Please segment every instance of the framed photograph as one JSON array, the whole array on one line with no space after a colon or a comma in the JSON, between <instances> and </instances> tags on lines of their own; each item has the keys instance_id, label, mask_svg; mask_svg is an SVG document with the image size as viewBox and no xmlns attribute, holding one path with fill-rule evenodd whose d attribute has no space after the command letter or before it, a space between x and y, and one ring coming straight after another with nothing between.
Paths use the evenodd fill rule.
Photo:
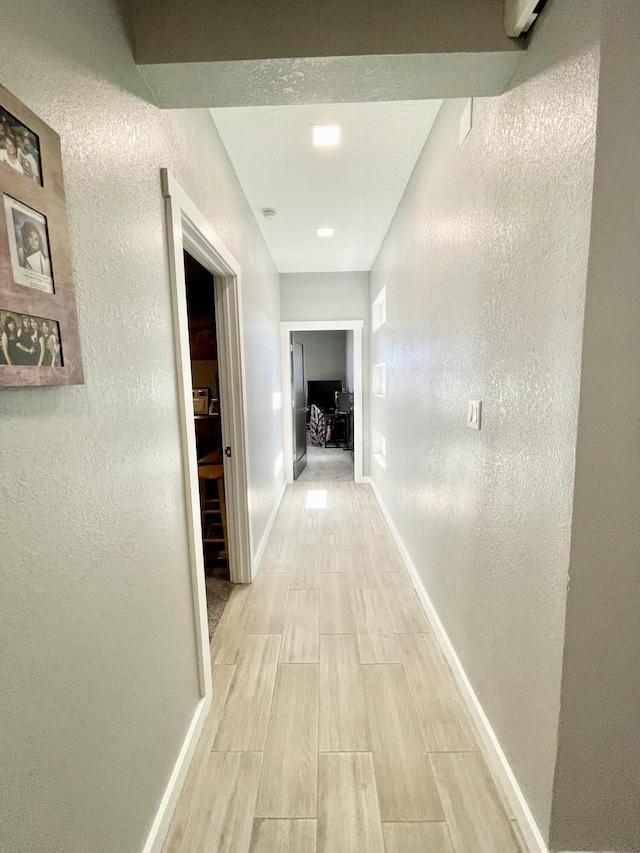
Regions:
<instances>
[{"instance_id":1,"label":"framed photograph","mask_svg":"<svg viewBox=\"0 0 640 853\"><path fill-rule=\"evenodd\" d=\"M63 361L60 339L59 324L54 320L26 315L18 315L0 309L0 365L31 367L62 367Z\"/></svg>"},{"instance_id":2,"label":"framed photograph","mask_svg":"<svg viewBox=\"0 0 640 853\"><path fill-rule=\"evenodd\" d=\"M8 91L0 86L0 249L0 387L82 384L84 380L72 269L59 137L53 130Z\"/></svg>"},{"instance_id":3,"label":"framed photograph","mask_svg":"<svg viewBox=\"0 0 640 853\"><path fill-rule=\"evenodd\" d=\"M38 136L4 108L0 107L0 161L42 186L42 177L40 161L40 144Z\"/></svg>"},{"instance_id":4,"label":"framed photograph","mask_svg":"<svg viewBox=\"0 0 640 853\"><path fill-rule=\"evenodd\" d=\"M4 199L5 214L8 227L8 235L14 282L49 293L54 292L46 221L45 217L5 194Z\"/></svg>"}]
</instances>

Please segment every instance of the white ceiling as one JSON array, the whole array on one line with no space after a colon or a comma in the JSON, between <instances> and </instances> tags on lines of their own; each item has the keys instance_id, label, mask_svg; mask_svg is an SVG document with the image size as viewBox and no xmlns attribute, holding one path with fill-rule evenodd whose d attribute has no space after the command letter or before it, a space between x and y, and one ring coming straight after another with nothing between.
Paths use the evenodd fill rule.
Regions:
<instances>
[{"instance_id":1,"label":"white ceiling","mask_svg":"<svg viewBox=\"0 0 640 853\"><path fill-rule=\"evenodd\" d=\"M441 104L439 100L344 104L218 108L210 111L279 272L366 271L371 268ZM317 148L312 145L311 134L313 124L341 124L343 142L336 148ZM317 226L335 226L333 238L317 238ZM265 220L261 213L264 208L275 208L279 213L275 219Z\"/></svg>"}]
</instances>

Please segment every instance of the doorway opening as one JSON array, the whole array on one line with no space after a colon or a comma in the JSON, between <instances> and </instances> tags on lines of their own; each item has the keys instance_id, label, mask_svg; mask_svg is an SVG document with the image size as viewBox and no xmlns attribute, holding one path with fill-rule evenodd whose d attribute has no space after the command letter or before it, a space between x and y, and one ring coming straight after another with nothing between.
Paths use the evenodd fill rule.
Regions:
<instances>
[{"instance_id":1,"label":"doorway opening","mask_svg":"<svg viewBox=\"0 0 640 853\"><path fill-rule=\"evenodd\" d=\"M185 250L183 254L184 264L192 384L193 410L200 504L200 514L209 636L212 637L232 590L229 567L229 543L225 491L224 453L221 424L220 385L218 366L218 341L216 316L214 275Z\"/></svg>"},{"instance_id":2,"label":"doorway opening","mask_svg":"<svg viewBox=\"0 0 640 853\"><path fill-rule=\"evenodd\" d=\"M291 333L292 391L294 399L293 414L293 480L314 481L354 480L354 446L353 423L354 408L353 373L353 330L316 330L312 331L296 331Z\"/></svg>"},{"instance_id":3,"label":"doorway opening","mask_svg":"<svg viewBox=\"0 0 640 853\"><path fill-rule=\"evenodd\" d=\"M362 320L290 321L281 323L285 450L285 481L353 480L363 483L362 384Z\"/></svg>"}]
</instances>

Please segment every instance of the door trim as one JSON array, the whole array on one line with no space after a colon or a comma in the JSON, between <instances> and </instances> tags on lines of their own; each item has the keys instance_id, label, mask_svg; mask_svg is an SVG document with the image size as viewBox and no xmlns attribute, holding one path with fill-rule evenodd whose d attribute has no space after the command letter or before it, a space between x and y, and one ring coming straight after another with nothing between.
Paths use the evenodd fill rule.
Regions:
<instances>
[{"instance_id":1,"label":"door trim","mask_svg":"<svg viewBox=\"0 0 640 853\"><path fill-rule=\"evenodd\" d=\"M304 452L302 455L304 459L304 464L300 468L298 456L300 449L298 442L299 436L298 434L300 425L298 421L299 410L296 405L297 395L297 389L294 384L296 377L296 348L300 346L301 356L302 388L302 394L303 402L305 399L305 380L304 357L304 345L293 339L293 335L290 335L290 340L292 380L293 397L292 400L292 410L293 423L292 430L292 446L294 450L292 457L293 473L294 480L297 480L300 475L307 465L306 422L305 416L304 445Z\"/></svg>"},{"instance_id":2,"label":"door trim","mask_svg":"<svg viewBox=\"0 0 640 853\"><path fill-rule=\"evenodd\" d=\"M165 200L173 323L186 512L199 684L201 695L144 846L143 853L160 853L212 701L213 695L209 643L195 434L193 419L191 368L183 252L184 248L213 274L215 298L223 441L231 448L232 456L224 459L224 468L231 580L243 583L252 581L252 542L247 494L246 405L242 324L240 267L206 220L167 169L161 169L162 192Z\"/></svg>"},{"instance_id":3,"label":"door trim","mask_svg":"<svg viewBox=\"0 0 640 853\"><path fill-rule=\"evenodd\" d=\"M176 357L189 544L201 687L203 697L210 682L210 663L199 496L195 434L193 423L191 368L183 255L185 249L214 276L214 282L221 404L221 426L224 446L231 448L231 458L223 458L228 526L229 561L231 580L236 583L249 583L252 579L252 535L249 521L246 422L246 402L242 324L241 271L239 264L168 170L162 169L162 183L166 206L170 273L174 318L174 338Z\"/></svg>"},{"instance_id":4,"label":"door trim","mask_svg":"<svg viewBox=\"0 0 640 853\"><path fill-rule=\"evenodd\" d=\"M285 483L293 483L293 435L291 411L292 407L290 354L289 343L290 333L298 331L353 331L354 390L354 482L363 483L363 409L362 344L364 320L327 320L325 321L289 321L281 322L281 352L283 400L284 446Z\"/></svg>"}]
</instances>

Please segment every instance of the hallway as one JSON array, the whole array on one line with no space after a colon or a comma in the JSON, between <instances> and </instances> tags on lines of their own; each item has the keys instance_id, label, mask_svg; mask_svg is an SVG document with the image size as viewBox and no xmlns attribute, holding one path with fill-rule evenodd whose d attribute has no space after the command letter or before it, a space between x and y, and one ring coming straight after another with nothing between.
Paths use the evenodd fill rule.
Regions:
<instances>
[{"instance_id":1,"label":"hallway","mask_svg":"<svg viewBox=\"0 0 640 853\"><path fill-rule=\"evenodd\" d=\"M212 644L213 702L162 853L481 853L523 853L516 826L493 783L460 695L415 593L370 486L348 482L294 484L287 488L254 585L235 588Z\"/></svg>"}]
</instances>

